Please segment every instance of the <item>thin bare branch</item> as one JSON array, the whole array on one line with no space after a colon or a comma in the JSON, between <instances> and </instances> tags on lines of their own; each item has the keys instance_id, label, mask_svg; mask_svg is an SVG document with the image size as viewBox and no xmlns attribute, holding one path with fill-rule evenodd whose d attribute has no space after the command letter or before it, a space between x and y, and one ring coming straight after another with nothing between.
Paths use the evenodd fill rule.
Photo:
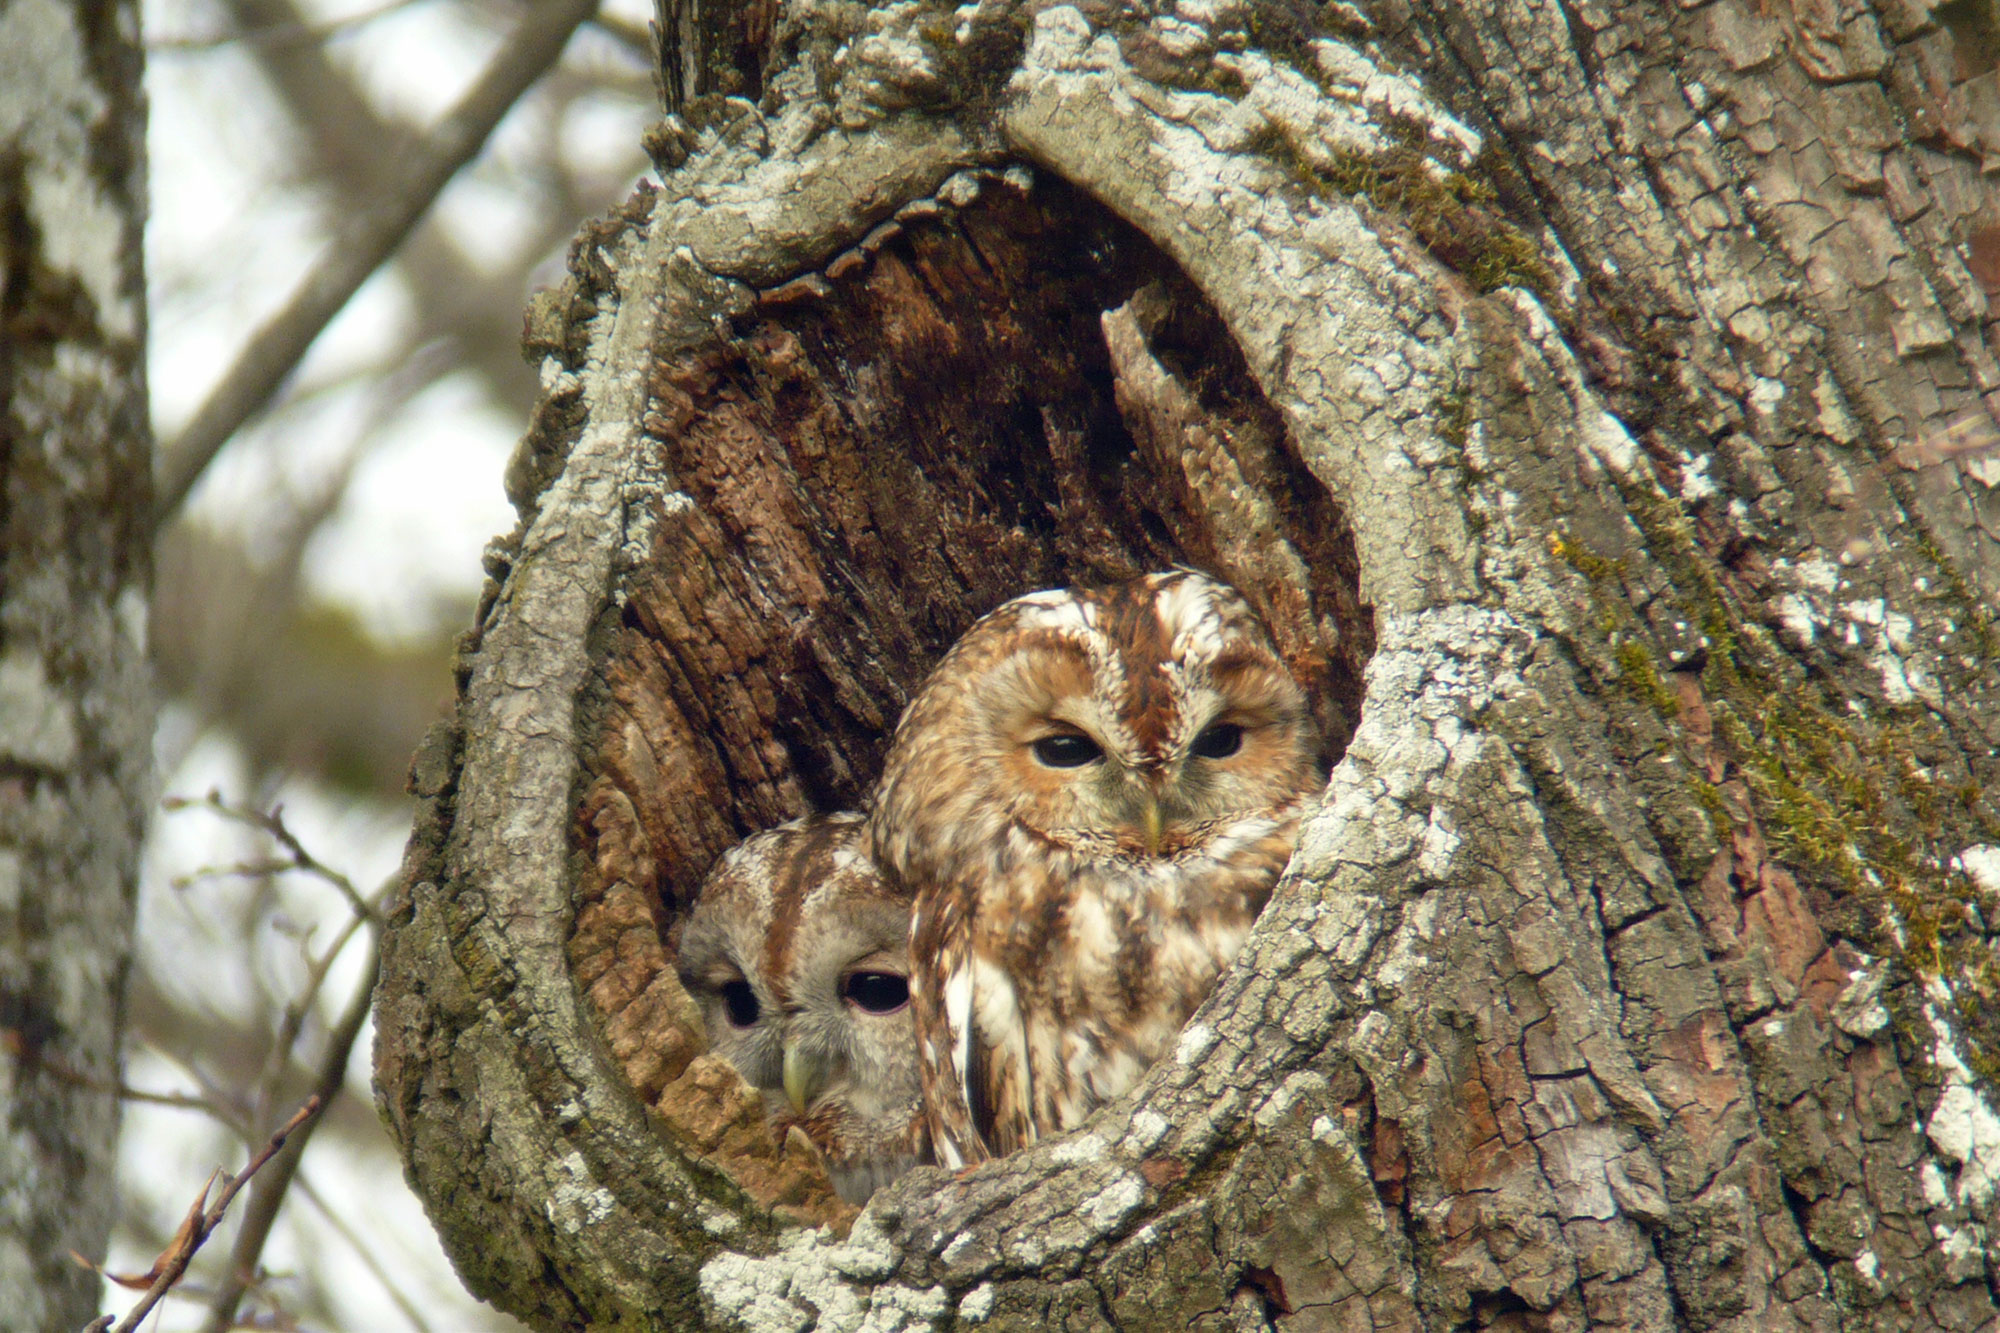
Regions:
<instances>
[{"instance_id":1,"label":"thin bare branch","mask_svg":"<svg viewBox=\"0 0 2000 1333\"><path fill-rule=\"evenodd\" d=\"M200 870L174 881L180 887L199 878L222 875L264 875L295 870L318 877L338 889L357 917L373 920L379 918L376 909L345 874L325 864L310 853L284 823L281 804L267 813L248 807L233 805L223 800L218 792L196 799L169 796L162 800L162 808L171 811L193 808L206 809L231 820L256 828L277 842L291 856L289 861L242 863Z\"/></svg>"},{"instance_id":2,"label":"thin bare branch","mask_svg":"<svg viewBox=\"0 0 2000 1333\"><path fill-rule=\"evenodd\" d=\"M653 33L648 25L634 22L621 16L607 12L597 14L591 22L619 42L651 68L656 60L656 47Z\"/></svg>"},{"instance_id":3,"label":"thin bare branch","mask_svg":"<svg viewBox=\"0 0 2000 1333\"><path fill-rule=\"evenodd\" d=\"M447 341L480 378L495 401L522 418L531 406L536 379L522 360L518 343L519 297L531 267L564 239L580 210L550 200L540 212L561 214L561 235L537 236L518 248L512 271L501 273L472 258L449 230L434 217L419 225L395 255L394 266L415 300L413 336L419 342ZM301 151L294 169L319 198L331 226L351 200L377 197L385 190L408 145L421 138L421 129L378 107L323 45L253 47L250 53L296 129ZM297 0L222 0L238 27L310 21Z\"/></svg>"},{"instance_id":4,"label":"thin bare branch","mask_svg":"<svg viewBox=\"0 0 2000 1333\"><path fill-rule=\"evenodd\" d=\"M231 435L267 401L361 284L389 257L459 169L476 154L505 113L559 56L572 31L595 11L598 0L559 0L531 10L475 85L437 125L410 158L397 186L355 214L284 306L249 339L244 352L162 456L154 528L176 513L195 481Z\"/></svg>"},{"instance_id":5,"label":"thin bare branch","mask_svg":"<svg viewBox=\"0 0 2000 1333\"><path fill-rule=\"evenodd\" d=\"M192 871L174 876L170 883L176 890L184 890L206 880L226 878L266 878L300 869L291 860L268 859L217 865L204 866Z\"/></svg>"},{"instance_id":6,"label":"thin bare branch","mask_svg":"<svg viewBox=\"0 0 2000 1333\"><path fill-rule=\"evenodd\" d=\"M47 1073L60 1082L116 1096L124 1100L184 1109L199 1110L226 1121L228 1117L211 1097L193 1094L156 1092L132 1087L119 1080L103 1078L76 1068L49 1047L30 1042L18 1028L0 1027L0 1052Z\"/></svg>"},{"instance_id":7,"label":"thin bare branch","mask_svg":"<svg viewBox=\"0 0 2000 1333\"><path fill-rule=\"evenodd\" d=\"M349 1224L301 1171L294 1185L320 1213L323 1218L357 1255L363 1265L377 1281L387 1296L417 1333L431 1333L431 1326L412 1297L395 1282L387 1267L362 1235Z\"/></svg>"},{"instance_id":8,"label":"thin bare branch","mask_svg":"<svg viewBox=\"0 0 2000 1333\"><path fill-rule=\"evenodd\" d=\"M206 1333L224 1333L234 1325L236 1309L258 1270L261 1253L298 1169L298 1163L311 1137L309 1129L268 1175L257 1183L232 1249L229 1268L212 1303ZM310 1103L317 1105L329 1104L344 1087L347 1065L370 1008L379 969L379 951L371 950L367 971L336 1028L332 1031L317 1074L317 1085Z\"/></svg>"},{"instance_id":9,"label":"thin bare branch","mask_svg":"<svg viewBox=\"0 0 2000 1333\"><path fill-rule=\"evenodd\" d=\"M424 0L387 0L387 2L362 11L317 23L283 22L205 36L160 37L147 40L146 45L148 52L201 52L232 46L277 45L320 42L417 4Z\"/></svg>"},{"instance_id":10,"label":"thin bare branch","mask_svg":"<svg viewBox=\"0 0 2000 1333\"><path fill-rule=\"evenodd\" d=\"M352 916L321 956L310 964L306 984L286 1009L258 1082L258 1108L268 1108L276 1099L279 1085L290 1064L291 1053L333 964L359 927L379 921L379 912L372 911L366 916ZM381 888L370 903L371 909L381 902L393 884L393 880Z\"/></svg>"},{"instance_id":11,"label":"thin bare branch","mask_svg":"<svg viewBox=\"0 0 2000 1333\"><path fill-rule=\"evenodd\" d=\"M238 1191L284 1148L289 1138L311 1123L323 1104L322 1096L314 1095L282 1126L250 1160L241 1173L229 1178L212 1204L201 1207L214 1180L213 1176L172 1243L156 1262L152 1284L141 1298L113 1328L113 1315L102 1315L86 1326L85 1333L100 1333L109 1328L114 1333L132 1333L143 1319L180 1280L192 1258L221 1221Z\"/></svg>"},{"instance_id":12,"label":"thin bare branch","mask_svg":"<svg viewBox=\"0 0 2000 1333\"><path fill-rule=\"evenodd\" d=\"M225 1109L216 1105L211 1098L194 1094L159 1092L118 1083L105 1088L123 1100L178 1109L199 1111L218 1120L228 1121L228 1115Z\"/></svg>"}]
</instances>

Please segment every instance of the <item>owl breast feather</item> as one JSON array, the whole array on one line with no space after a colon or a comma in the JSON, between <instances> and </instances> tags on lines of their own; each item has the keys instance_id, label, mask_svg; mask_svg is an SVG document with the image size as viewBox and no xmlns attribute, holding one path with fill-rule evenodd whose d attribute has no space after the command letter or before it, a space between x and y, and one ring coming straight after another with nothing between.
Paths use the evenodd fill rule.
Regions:
<instances>
[{"instance_id":1,"label":"owl breast feather","mask_svg":"<svg viewBox=\"0 0 2000 1333\"><path fill-rule=\"evenodd\" d=\"M1009 878L1012 894L983 906L974 924L974 951L1015 979L1018 1034L980 1033L989 1047L1023 1046L1027 1052L1035 1122L1049 1131L1076 1125L1101 1103L1125 1094L1168 1047L1246 939L1295 843L1296 817L1241 819L1201 851L1169 860L1073 855Z\"/></svg>"}]
</instances>

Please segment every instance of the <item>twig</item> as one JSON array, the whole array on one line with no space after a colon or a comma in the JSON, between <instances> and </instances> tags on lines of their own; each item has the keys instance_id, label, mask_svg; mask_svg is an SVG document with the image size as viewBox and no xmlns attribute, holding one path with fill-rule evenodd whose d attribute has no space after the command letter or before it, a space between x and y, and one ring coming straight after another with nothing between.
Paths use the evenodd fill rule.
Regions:
<instances>
[{"instance_id":1,"label":"twig","mask_svg":"<svg viewBox=\"0 0 2000 1333\"><path fill-rule=\"evenodd\" d=\"M431 1333L431 1327L412 1298L397 1285L382 1260L301 1171L294 1185L350 1247L417 1333Z\"/></svg>"},{"instance_id":2,"label":"twig","mask_svg":"<svg viewBox=\"0 0 2000 1333\"><path fill-rule=\"evenodd\" d=\"M367 917L352 915L324 952L309 964L305 987L286 1008L265 1064L257 1079L257 1108L266 1114L276 1097L280 1081L289 1064L292 1051L333 963L359 928L377 919L378 910L372 910ZM385 897L396 882L392 877L377 893L370 903L372 909Z\"/></svg>"},{"instance_id":3,"label":"twig","mask_svg":"<svg viewBox=\"0 0 2000 1333\"><path fill-rule=\"evenodd\" d=\"M242 1139L246 1146L253 1146L257 1141L254 1124L269 1117L272 1109L267 1105L253 1112L247 1101L236 1095L218 1079L192 1060L185 1059L163 1044L157 1035L149 1031L140 1031L140 1038L154 1055L174 1066L199 1087L201 1095L206 1097L210 1115Z\"/></svg>"},{"instance_id":4,"label":"twig","mask_svg":"<svg viewBox=\"0 0 2000 1333\"><path fill-rule=\"evenodd\" d=\"M280 44L321 41L414 5L422 0L389 0L372 8L318 23L284 22L209 36L166 37L150 39L145 44L149 52L185 51L190 52L206 51L234 45Z\"/></svg>"},{"instance_id":5,"label":"twig","mask_svg":"<svg viewBox=\"0 0 2000 1333\"><path fill-rule=\"evenodd\" d=\"M634 22L616 14L605 12L593 16L593 25L599 28L651 68L656 59L656 45L651 30L646 24Z\"/></svg>"},{"instance_id":6,"label":"twig","mask_svg":"<svg viewBox=\"0 0 2000 1333\"><path fill-rule=\"evenodd\" d=\"M211 1176L170 1245L155 1262L151 1287L112 1330L113 1315L102 1315L86 1326L85 1333L131 1333L154 1307L181 1278L194 1255L221 1221L239 1190L284 1148L289 1137L312 1121L324 1102L321 1096L313 1095L266 1143L239 1174L229 1179L212 1205L203 1206L216 1178Z\"/></svg>"},{"instance_id":7,"label":"twig","mask_svg":"<svg viewBox=\"0 0 2000 1333\"><path fill-rule=\"evenodd\" d=\"M192 1094L161 1092L138 1088L122 1083L106 1084L79 1078L87 1086L98 1087L126 1101L179 1109L199 1111L226 1124L230 1121L228 1114L209 1097Z\"/></svg>"},{"instance_id":8,"label":"twig","mask_svg":"<svg viewBox=\"0 0 2000 1333\"><path fill-rule=\"evenodd\" d=\"M365 281L393 252L455 174L478 151L504 114L559 56L573 30L597 9L597 0L552 0L532 7L482 76L413 153L399 183L372 206L362 208L329 246L283 308L249 338L244 352L163 454L155 510L155 530L176 513L194 483L230 436L265 404L329 322Z\"/></svg>"},{"instance_id":9,"label":"twig","mask_svg":"<svg viewBox=\"0 0 2000 1333\"><path fill-rule=\"evenodd\" d=\"M213 791L199 800L172 796L162 799L162 807L168 811L201 808L260 830L280 844L292 859L289 863L256 863L206 869L177 880L177 884L191 883L197 878L209 875L262 874L295 869L321 878L339 891L357 916L371 920L378 919L376 909L365 899L347 876L322 862L310 853L283 822L283 806L275 806L268 814L251 808L235 806L223 801L218 792Z\"/></svg>"},{"instance_id":10,"label":"twig","mask_svg":"<svg viewBox=\"0 0 2000 1333\"><path fill-rule=\"evenodd\" d=\"M311 1135L309 1129L254 1191L231 1251L229 1268L212 1303L206 1333L224 1333L234 1326L236 1309L256 1273L262 1251ZM379 950L372 950L364 979L336 1028L329 1034L328 1045L318 1071L317 1087L310 1101L314 1105L329 1104L344 1086L347 1063L369 1012L379 969Z\"/></svg>"},{"instance_id":11,"label":"twig","mask_svg":"<svg viewBox=\"0 0 2000 1333\"><path fill-rule=\"evenodd\" d=\"M517 247L513 272L496 276L474 262L444 227L419 225L396 254L395 263L412 288L417 307L411 335L419 342L446 341L460 351L497 401L524 418L532 399L535 376L523 365L518 344L519 300L513 293L526 286L530 265L538 262L569 232L582 209L568 208L558 220L547 216L564 208L558 200L542 211L548 222L541 233ZM353 71L333 62L324 44L252 46L249 52L301 138L303 177L329 202L378 198L394 178L401 147L419 140L421 129L379 111L357 85ZM220 0L239 28L277 21L310 22L297 0Z\"/></svg>"},{"instance_id":12,"label":"twig","mask_svg":"<svg viewBox=\"0 0 2000 1333\"><path fill-rule=\"evenodd\" d=\"M224 865L208 865L174 877L170 882L174 889L185 889L203 880L229 878L266 879L278 874L287 873L301 868L293 860L269 860L240 862Z\"/></svg>"},{"instance_id":13,"label":"twig","mask_svg":"<svg viewBox=\"0 0 2000 1333\"><path fill-rule=\"evenodd\" d=\"M132 1101L184 1109L200 1110L226 1122L227 1118L211 1098L192 1094L156 1092L135 1088L119 1080L94 1075L77 1068L55 1051L30 1041L20 1029L0 1026L0 1052L10 1056L26 1068L43 1072L60 1082Z\"/></svg>"}]
</instances>

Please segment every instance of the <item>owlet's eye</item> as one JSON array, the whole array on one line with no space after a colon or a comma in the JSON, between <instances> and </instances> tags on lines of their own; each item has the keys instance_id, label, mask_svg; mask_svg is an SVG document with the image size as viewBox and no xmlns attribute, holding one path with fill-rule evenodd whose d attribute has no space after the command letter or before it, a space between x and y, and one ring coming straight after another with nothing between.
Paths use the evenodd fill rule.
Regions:
<instances>
[{"instance_id":1,"label":"owlet's eye","mask_svg":"<svg viewBox=\"0 0 2000 1333\"><path fill-rule=\"evenodd\" d=\"M1102 758L1103 751L1092 739L1079 733L1065 732L1042 737L1032 743L1031 748L1037 760L1045 766L1056 768L1072 768L1084 766Z\"/></svg>"},{"instance_id":2,"label":"owlet's eye","mask_svg":"<svg viewBox=\"0 0 2000 1333\"><path fill-rule=\"evenodd\" d=\"M1192 753L1200 757L1215 760L1227 758L1240 751L1243 737L1243 727L1232 723L1217 723L1203 730L1197 737L1191 747Z\"/></svg>"},{"instance_id":3,"label":"owlet's eye","mask_svg":"<svg viewBox=\"0 0 2000 1333\"><path fill-rule=\"evenodd\" d=\"M760 1005L751 985L746 980L738 979L723 984L720 989L728 1019L732 1026L746 1028L755 1024L760 1016Z\"/></svg>"},{"instance_id":4,"label":"owlet's eye","mask_svg":"<svg viewBox=\"0 0 2000 1333\"><path fill-rule=\"evenodd\" d=\"M855 972L843 979L841 986L842 997L867 1012L878 1014L891 1013L903 1007L909 1000L908 980L902 975L884 972Z\"/></svg>"}]
</instances>

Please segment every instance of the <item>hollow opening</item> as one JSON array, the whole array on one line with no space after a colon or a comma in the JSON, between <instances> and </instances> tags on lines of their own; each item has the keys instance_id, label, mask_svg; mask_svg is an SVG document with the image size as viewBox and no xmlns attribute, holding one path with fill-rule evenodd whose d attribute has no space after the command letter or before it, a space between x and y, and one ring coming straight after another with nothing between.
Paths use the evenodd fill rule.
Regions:
<instances>
[{"instance_id":1,"label":"hollow opening","mask_svg":"<svg viewBox=\"0 0 2000 1333\"><path fill-rule=\"evenodd\" d=\"M745 836L805 813L861 809L903 706L946 649L984 612L1031 589L1105 583L1183 563L1234 583L1256 607L1309 697L1336 760L1352 734L1373 637L1346 515L1306 467L1214 309L1156 246L1077 190L1046 179L1025 190L992 178L970 204L907 209L811 281L786 283L704 348L654 359L650 427L663 473L694 503L669 505L654 525L652 558L627 574L596 711L602 738L578 813L580 872L572 962L637 1090L651 1103L687 1063L686 1040L656 1029L675 1020L654 982L670 972L679 915L719 854Z\"/></svg>"}]
</instances>

